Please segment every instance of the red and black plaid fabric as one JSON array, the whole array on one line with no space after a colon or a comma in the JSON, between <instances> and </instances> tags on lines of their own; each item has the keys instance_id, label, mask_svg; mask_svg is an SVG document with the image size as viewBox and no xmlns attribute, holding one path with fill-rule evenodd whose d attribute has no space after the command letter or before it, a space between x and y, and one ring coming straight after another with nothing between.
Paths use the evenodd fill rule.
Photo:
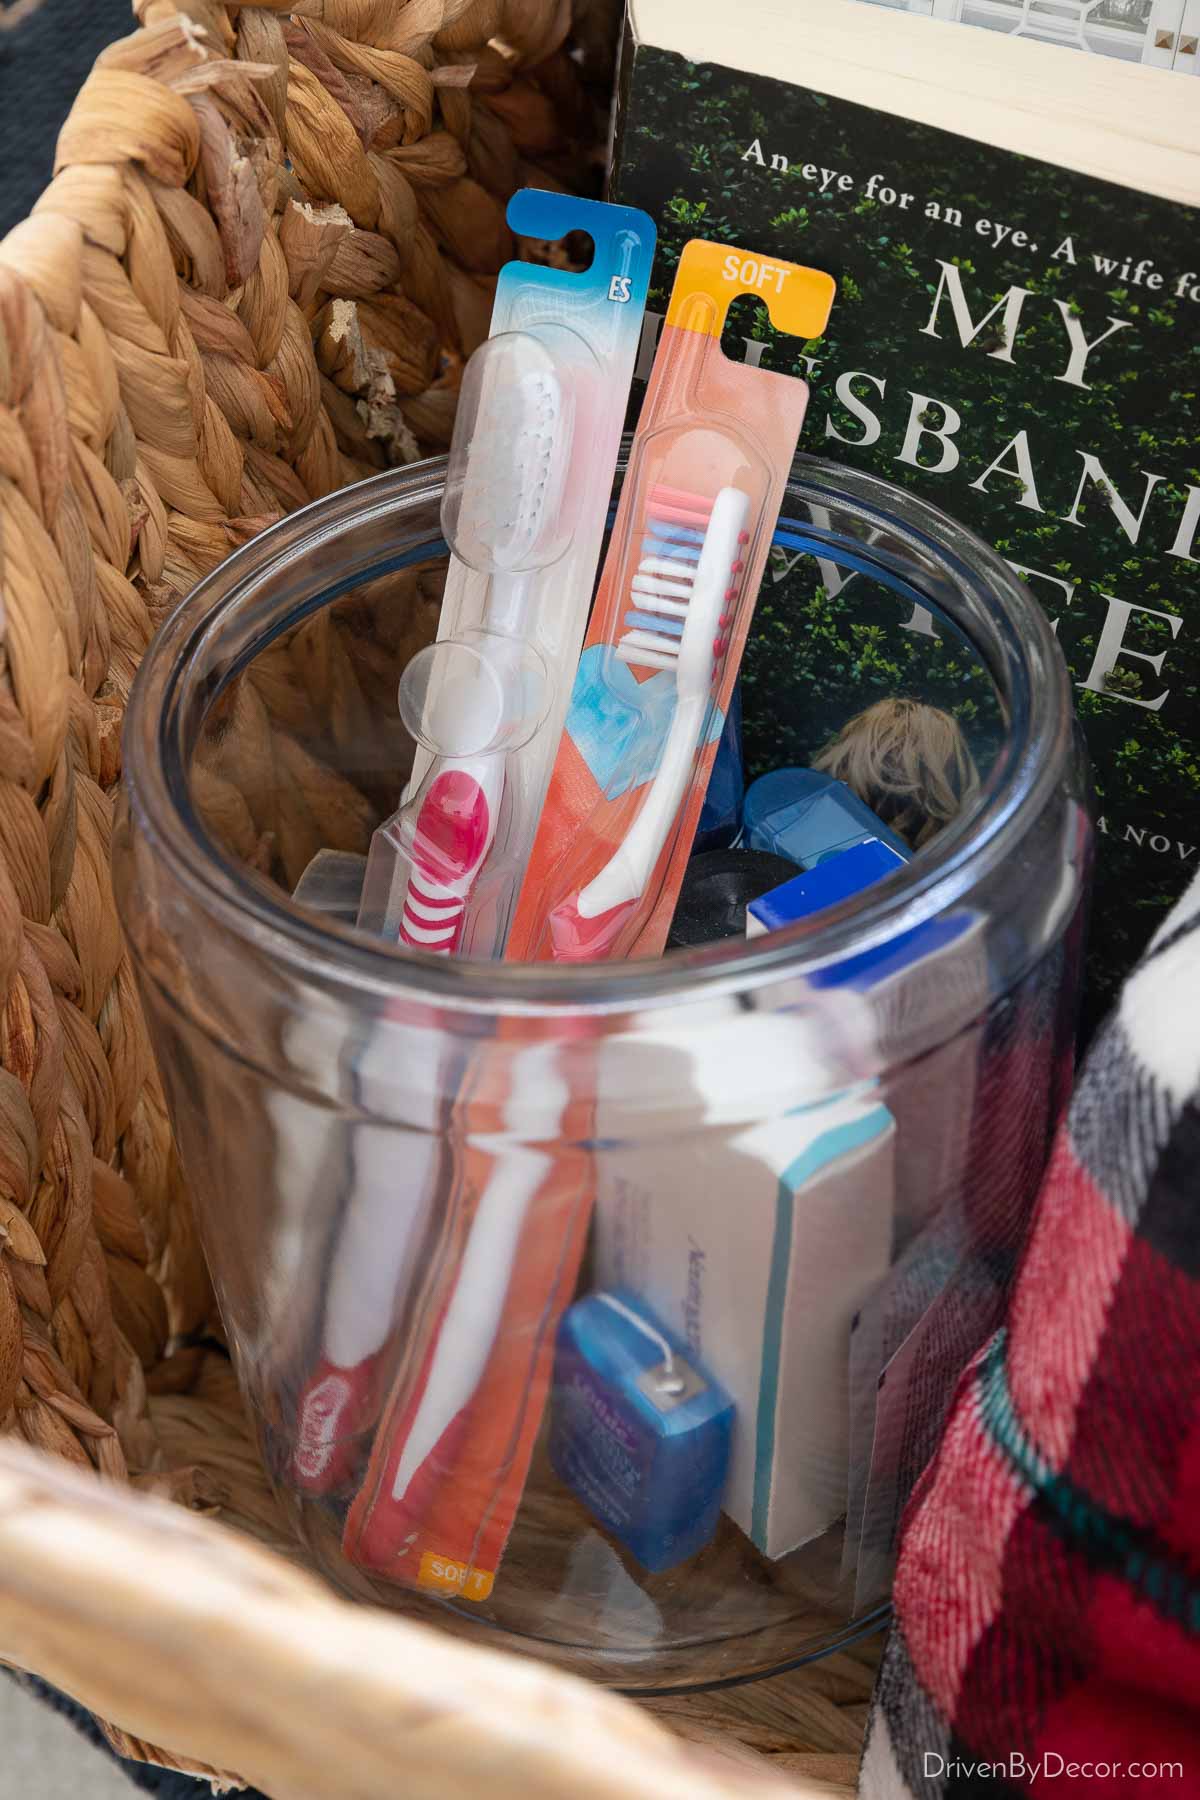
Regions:
<instances>
[{"instance_id":1,"label":"red and black plaid fabric","mask_svg":"<svg viewBox=\"0 0 1200 1800\"><path fill-rule=\"evenodd\" d=\"M895 1587L895 1619L877 1690L860 1774L863 1800L976 1795L1200 1796L1200 885L1198 880L1159 932L1089 1056L1055 1147L1005 1322L961 1380L942 1443L917 1486L905 1517Z\"/></svg>"}]
</instances>

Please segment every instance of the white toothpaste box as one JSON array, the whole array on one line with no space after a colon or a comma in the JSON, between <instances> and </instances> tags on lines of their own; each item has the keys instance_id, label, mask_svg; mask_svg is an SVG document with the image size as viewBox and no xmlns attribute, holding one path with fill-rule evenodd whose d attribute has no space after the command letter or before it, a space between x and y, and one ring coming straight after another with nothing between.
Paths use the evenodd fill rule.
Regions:
<instances>
[{"instance_id":1,"label":"white toothpaste box","mask_svg":"<svg viewBox=\"0 0 1200 1800\"><path fill-rule=\"evenodd\" d=\"M724 1510L766 1556L777 1559L824 1532L846 1511L849 1443L848 1348L855 1312L888 1271L893 1230L895 1125L872 1083L859 1083L855 1090L742 1128L700 1130L657 1141L606 1139L597 1160L596 1272L599 1283L630 1288L682 1338L736 1402L736 1419ZM736 1050L731 1044L725 1082L736 1083Z\"/></svg>"}]
</instances>

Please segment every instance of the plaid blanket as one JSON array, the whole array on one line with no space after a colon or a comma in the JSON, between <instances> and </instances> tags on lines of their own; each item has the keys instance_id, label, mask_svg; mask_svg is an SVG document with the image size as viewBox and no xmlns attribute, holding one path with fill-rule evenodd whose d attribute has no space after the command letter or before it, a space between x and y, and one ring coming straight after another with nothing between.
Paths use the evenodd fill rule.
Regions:
<instances>
[{"instance_id":1,"label":"plaid blanket","mask_svg":"<svg viewBox=\"0 0 1200 1800\"><path fill-rule=\"evenodd\" d=\"M1052 1156L1005 1324L976 1356L961 1381L942 1443L915 1491L905 1517L895 1588L895 1618L873 1705L860 1778L863 1800L986 1794L1200 1795L1200 877L1153 940L1088 1058Z\"/></svg>"}]
</instances>

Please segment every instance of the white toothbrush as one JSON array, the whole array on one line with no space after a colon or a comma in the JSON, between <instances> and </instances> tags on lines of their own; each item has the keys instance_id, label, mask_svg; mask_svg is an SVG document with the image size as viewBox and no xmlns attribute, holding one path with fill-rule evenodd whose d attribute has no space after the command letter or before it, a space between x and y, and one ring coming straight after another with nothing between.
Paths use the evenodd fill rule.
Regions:
<instances>
[{"instance_id":1,"label":"white toothbrush","mask_svg":"<svg viewBox=\"0 0 1200 1800\"><path fill-rule=\"evenodd\" d=\"M358 1116L334 1133L333 1142L344 1145L345 1206L326 1258L328 1268L322 1312L320 1345L305 1376L297 1404L290 1467L295 1484L308 1493L328 1493L347 1483L365 1447L360 1437L378 1414L390 1346L410 1306L436 1218L435 1199L446 1181L446 1151L442 1133L442 1094L453 1091L454 1076L448 1055L431 1054L431 1032L393 1017L375 1029L354 1060ZM315 1137L306 1127L313 1114L300 1106L280 1133L280 1156L294 1184L279 1191L302 1193L306 1182L328 1178L316 1148L329 1140L330 1126L318 1117ZM397 1080L402 1078L411 1114L407 1127L383 1120L394 1107ZM281 1288L295 1283L295 1273L285 1265L276 1275ZM323 1043L314 1021L308 1035Z\"/></svg>"},{"instance_id":2,"label":"white toothbrush","mask_svg":"<svg viewBox=\"0 0 1200 1800\"><path fill-rule=\"evenodd\" d=\"M566 515L574 420L572 389L561 380L547 350L529 335L514 331L486 341L468 365L442 505L442 524L449 546L462 563L491 577L481 629L462 646L434 645L435 671L423 703L421 738L440 752L422 785L414 822L401 828L408 852L408 877L401 904L387 909L401 943L445 956L460 949L469 898L493 844L504 790L506 756L502 752L531 708L526 686L530 598L537 572L559 557L567 540Z\"/></svg>"},{"instance_id":3,"label":"white toothbrush","mask_svg":"<svg viewBox=\"0 0 1200 1800\"><path fill-rule=\"evenodd\" d=\"M425 1368L421 1390L380 1427L384 1467L379 1491L360 1493L348 1531L356 1562L390 1570L410 1554L425 1517L443 1485L454 1483L454 1466L471 1431L471 1405L502 1331L506 1304L530 1210L553 1165L569 1095L555 1045L534 1042L514 1059L511 1091L503 1110L502 1129L493 1136L479 1135L472 1142L492 1155L492 1166L475 1209L446 1309ZM467 1488L458 1498L468 1513L481 1505L481 1496Z\"/></svg>"},{"instance_id":4,"label":"white toothbrush","mask_svg":"<svg viewBox=\"0 0 1200 1800\"><path fill-rule=\"evenodd\" d=\"M627 629L615 645L615 654L628 665L675 671L676 705L659 764L632 828L610 860L589 883L550 914L551 940L556 961L591 961L606 955L633 904L643 896L684 797L709 710L714 680L729 642L728 633L744 567L749 496L736 486L721 488L711 505L699 496L660 486L651 490L642 558L630 588L635 610L626 614Z\"/></svg>"},{"instance_id":5,"label":"white toothbrush","mask_svg":"<svg viewBox=\"0 0 1200 1800\"><path fill-rule=\"evenodd\" d=\"M505 737L529 700L525 693L528 601L536 574L562 552L574 419L573 396L544 347L525 333L489 339L468 365L442 508L443 531L460 561L490 575L483 623L465 656L444 656L418 706L422 738L444 749L423 783L414 821L402 827L409 858L384 869L391 927L404 945L446 955L460 947L467 903L493 843L505 784ZM435 1108L426 1133L404 1138L394 1130L358 1123L352 1133L348 1198L327 1286L321 1348L300 1395L291 1472L306 1491L328 1492L348 1479L359 1451L358 1435L371 1419L380 1372L445 1172ZM375 1034L359 1058L360 1081L380 1054L394 1057L402 1028L393 1020L383 1034ZM429 1056L428 1039L414 1031L414 1059ZM444 1067L431 1086L453 1091L449 1071ZM390 895L397 866L407 872Z\"/></svg>"}]
</instances>

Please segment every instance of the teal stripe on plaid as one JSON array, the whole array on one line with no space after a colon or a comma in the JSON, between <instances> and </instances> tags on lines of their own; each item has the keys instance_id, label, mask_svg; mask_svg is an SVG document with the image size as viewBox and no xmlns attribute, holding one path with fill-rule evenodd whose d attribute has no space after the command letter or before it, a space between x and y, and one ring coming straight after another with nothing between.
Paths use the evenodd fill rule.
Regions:
<instances>
[{"instance_id":1,"label":"teal stripe on plaid","mask_svg":"<svg viewBox=\"0 0 1200 1800\"><path fill-rule=\"evenodd\" d=\"M1200 1585L1156 1535L1098 1505L1082 1488L1055 1470L1017 1418L1008 1381L1006 1359L1007 1327L996 1334L979 1365L976 1380L980 1419L989 1437L1023 1485L1037 1497L1064 1539L1093 1563L1110 1570L1138 1591L1162 1616L1190 1633L1200 1635Z\"/></svg>"}]
</instances>

